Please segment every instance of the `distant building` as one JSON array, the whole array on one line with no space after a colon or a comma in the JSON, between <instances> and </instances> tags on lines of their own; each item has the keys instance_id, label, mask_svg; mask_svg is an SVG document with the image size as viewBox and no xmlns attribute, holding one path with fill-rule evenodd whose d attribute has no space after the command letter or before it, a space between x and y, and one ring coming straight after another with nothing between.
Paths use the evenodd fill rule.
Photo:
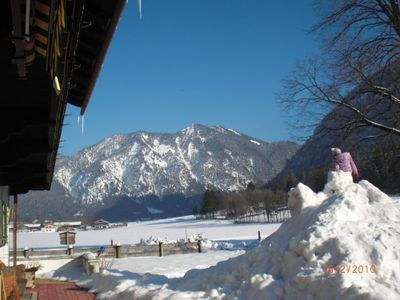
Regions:
<instances>
[{"instance_id":1,"label":"distant building","mask_svg":"<svg viewBox=\"0 0 400 300\"><path fill-rule=\"evenodd\" d=\"M54 225L57 226L57 230L60 231L67 231L71 229L78 229L81 227L82 223L81 221L72 221L68 222L54 222Z\"/></svg>"},{"instance_id":2,"label":"distant building","mask_svg":"<svg viewBox=\"0 0 400 300\"><path fill-rule=\"evenodd\" d=\"M57 228L54 224L45 224L41 229L42 232L56 232Z\"/></svg>"},{"instance_id":3,"label":"distant building","mask_svg":"<svg viewBox=\"0 0 400 300\"><path fill-rule=\"evenodd\" d=\"M99 219L94 222L94 228L97 229L105 229L110 227L110 226L109 222L108 222L103 219Z\"/></svg>"},{"instance_id":4,"label":"distant building","mask_svg":"<svg viewBox=\"0 0 400 300\"><path fill-rule=\"evenodd\" d=\"M40 231L41 229L41 224L24 224L24 228L25 226L26 230L31 231Z\"/></svg>"}]
</instances>

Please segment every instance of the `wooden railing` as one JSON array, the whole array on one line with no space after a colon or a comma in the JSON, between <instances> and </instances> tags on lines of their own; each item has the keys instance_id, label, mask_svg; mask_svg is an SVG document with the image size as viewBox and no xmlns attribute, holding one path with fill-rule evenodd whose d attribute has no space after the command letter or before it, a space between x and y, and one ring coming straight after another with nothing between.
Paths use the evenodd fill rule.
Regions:
<instances>
[{"instance_id":1,"label":"wooden railing","mask_svg":"<svg viewBox=\"0 0 400 300\"><path fill-rule=\"evenodd\" d=\"M124 257L145 256L160 256L198 252L202 252L200 240L199 242L173 243L161 243L153 245L121 245L117 244L112 246L105 246L104 252L101 256L120 258ZM71 246L66 246L65 248L47 249L17 249L17 257L19 261L31 258L44 259L71 258L80 256L84 253L88 252L95 253L99 250L100 246L92 246L88 247L80 246L75 247ZM13 255L11 251L9 255Z\"/></svg>"},{"instance_id":2,"label":"wooden railing","mask_svg":"<svg viewBox=\"0 0 400 300\"><path fill-rule=\"evenodd\" d=\"M261 212L255 212L246 214L235 218L235 223L279 223L284 222L291 218L290 211L291 210L285 209L281 209L279 210L278 210L267 213L265 211Z\"/></svg>"}]
</instances>

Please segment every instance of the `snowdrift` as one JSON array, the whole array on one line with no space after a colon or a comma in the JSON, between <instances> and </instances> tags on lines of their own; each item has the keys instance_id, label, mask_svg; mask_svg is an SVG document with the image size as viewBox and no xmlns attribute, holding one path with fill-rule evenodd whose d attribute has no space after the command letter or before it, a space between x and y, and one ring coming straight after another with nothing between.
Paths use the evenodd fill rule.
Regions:
<instances>
[{"instance_id":1,"label":"snowdrift","mask_svg":"<svg viewBox=\"0 0 400 300\"><path fill-rule=\"evenodd\" d=\"M317 194L301 183L290 191L288 204L293 217L285 223L256 249L236 258L231 259L206 270L190 270L175 287L175 291L198 290L208 291L204 298L251 299L400 299L400 205L366 180L354 184L350 173L340 172L331 172L328 176L328 181L323 191Z\"/></svg>"},{"instance_id":2,"label":"snowdrift","mask_svg":"<svg viewBox=\"0 0 400 300\"><path fill-rule=\"evenodd\" d=\"M188 271L183 277L173 278L152 274L136 274L114 270L108 270L81 283L96 292L99 299L335 299L400 299L400 202L391 198L367 181L353 183L351 174L342 172L331 172L328 176L328 181L323 191L316 193L301 183L290 191L288 205L291 211L292 218L286 222L273 234L266 239L256 248L240 256L229 259L207 269Z\"/></svg>"}]
</instances>

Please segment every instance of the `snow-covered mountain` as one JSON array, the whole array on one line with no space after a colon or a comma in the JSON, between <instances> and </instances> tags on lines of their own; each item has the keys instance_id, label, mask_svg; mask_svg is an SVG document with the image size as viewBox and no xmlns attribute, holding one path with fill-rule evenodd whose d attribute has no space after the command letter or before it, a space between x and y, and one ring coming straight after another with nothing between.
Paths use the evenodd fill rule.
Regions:
<instances>
[{"instance_id":1,"label":"snow-covered mountain","mask_svg":"<svg viewBox=\"0 0 400 300\"><path fill-rule=\"evenodd\" d=\"M244 189L250 181L259 185L264 184L282 170L286 162L300 146L291 142L266 143L262 141L219 126L211 127L194 124L174 134L139 132L114 135L69 157L62 157L57 162L52 189L48 192L30 192L22 199L27 199L25 209L22 214L29 219L37 218L38 211L35 207L39 208L44 214L54 218L66 218L71 216L94 215L116 219L141 217L155 215L172 215L191 211L206 188L225 191L232 191Z\"/></svg>"}]
</instances>

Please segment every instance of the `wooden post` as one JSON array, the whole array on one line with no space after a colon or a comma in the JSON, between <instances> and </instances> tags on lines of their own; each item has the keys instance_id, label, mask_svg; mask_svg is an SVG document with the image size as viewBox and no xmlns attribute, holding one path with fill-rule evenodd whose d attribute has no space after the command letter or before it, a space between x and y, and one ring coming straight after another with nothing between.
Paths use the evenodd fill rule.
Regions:
<instances>
[{"instance_id":1,"label":"wooden post","mask_svg":"<svg viewBox=\"0 0 400 300\"><path fill-rule=\"evenodd\" d=\"M111 240L111 247L113 247L113 240Z\"/></svg>"},{"instance_id":2,"label":"wooden post","mask_svg":"<svg viewBox=\"0 0 400 300\"><path fill-rule=\"evenodd\" d=\"M23 254L24 258L25 258L29 257L29 249L28 248L24 248Z\"/></svg>"},{"instance_id":3,"label":"wooden post","mask_svg":"<svg viewBox=\"0 0 400 300\"><path fill-rule=\"evenodd\" d=\"M13 266L15 267L17 264L17 213L18 195L14 195L13 214Z\"/></svg>"},{"instance_id":4,"label":"wooden post","mask_svg":"<svg viewBox=\"0 0 400 300\"><path fill-rule=\"evenodd\" d=\"M73 245L68 245L67 251L68 255L72 255L73 251Z\"/></svg>"},{"instance_id":5,"label":"wooden post","mask_svg":"<svg viewBox=\"0 0 400 300\"><path fill-rule=\"evenodd\" d=\"M159 242L159 256L162 257L163 255L163 243L161 242Z\"/></svg>"},{"instance_id":6,"label":"wooden post","mask_svg":"<svg viewBox=\"0 0 400 300\"><path fill-rule=\"evenodd\" d=\"M261 241L261 234L259 230L258 233L258 240Z\"/></svg>"},{"instance_id":7,"label":"wooden post","mask_svg":"<svg viewBox=\"0 0 400 300\"><path fill-rule=\"evenodd\" d=\"M120 244L118 244L120 243L116 244L115 248L115 252L116 258L120 258Z\"/></svg>"},{"instance_id":8,"label":"wooden post","mask_svg":"<svg viewBox=\"0 0 400 300\"><path fill-rule=\"evenodd\" d=\"M202 240L198 240L197 242L198 248L198 253L201 253L202 252L201 241Z\"/></svg>"}]
</instances>

